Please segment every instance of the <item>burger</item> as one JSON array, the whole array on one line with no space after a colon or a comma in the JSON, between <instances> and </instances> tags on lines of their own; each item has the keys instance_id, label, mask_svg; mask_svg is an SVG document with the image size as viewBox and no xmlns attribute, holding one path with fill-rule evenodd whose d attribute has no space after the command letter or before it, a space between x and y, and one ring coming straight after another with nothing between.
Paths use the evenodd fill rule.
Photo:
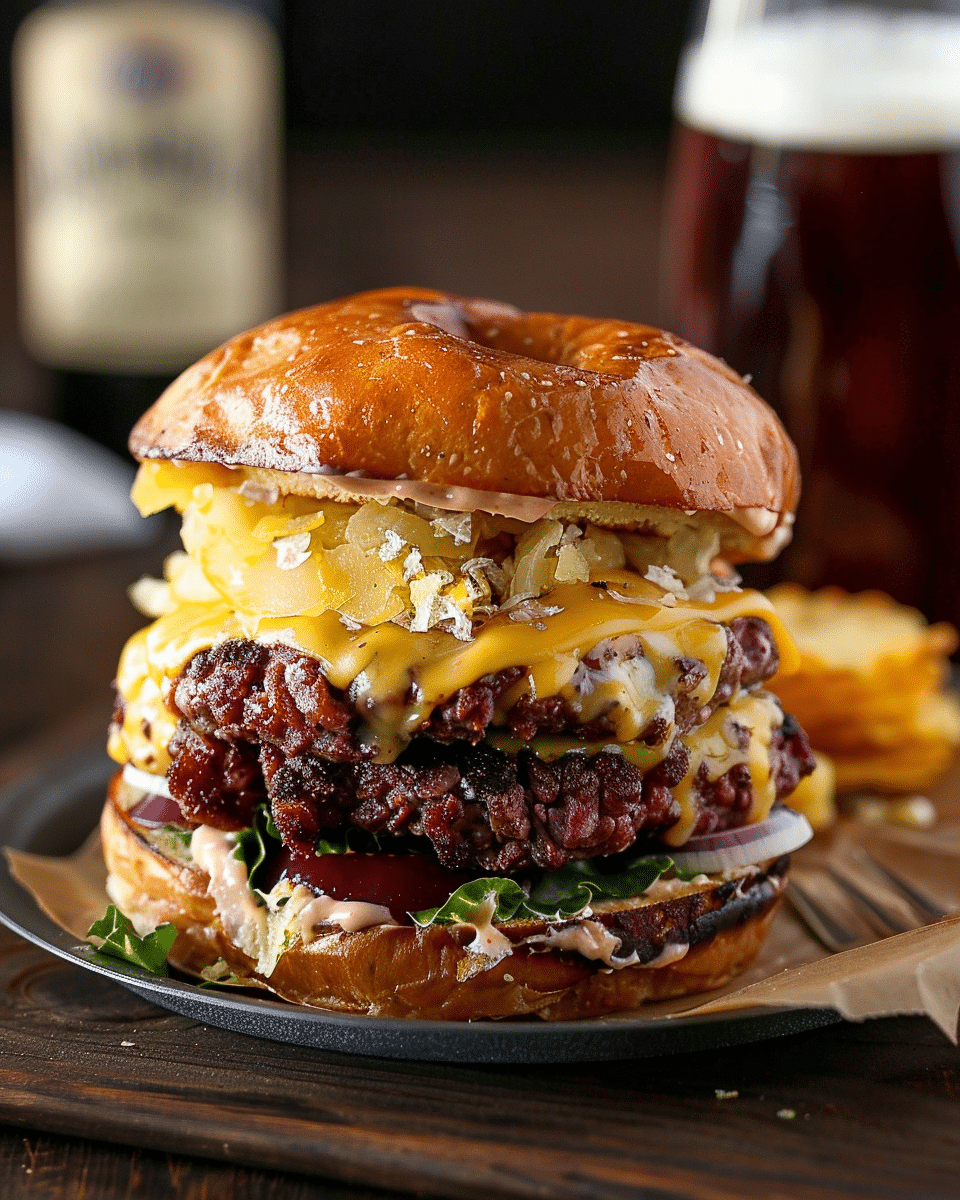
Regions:
<instances>
[{"instance_id":1,"label":"burger","mask_svg":"<svg viewBox=\"0 0 960 1200\"><path fill-rule=\"evenodd\" d=\"M101 822L110 898L137 940L163 929L173 965L209 980L265 987L291 1002L344 1012L439 1019L586 1017L722 985L755 957L784 890L789 856L811 833L788 799L814 763L806 737L763 684L796 653L767 599L740 586L733 564L772 557L788 538L799 486L795 452L774 414L733 370L675 336L641 324L539 313L430 290L389 288L302 310L234 338L180 376L133 428L129 446L141 463L132 498L143 515L174 507L182 516L182 550L168 557L162 580L141 579L132 596L151 621L122 651L109 750L118 763Z\"/></svg>"}]
</instances>

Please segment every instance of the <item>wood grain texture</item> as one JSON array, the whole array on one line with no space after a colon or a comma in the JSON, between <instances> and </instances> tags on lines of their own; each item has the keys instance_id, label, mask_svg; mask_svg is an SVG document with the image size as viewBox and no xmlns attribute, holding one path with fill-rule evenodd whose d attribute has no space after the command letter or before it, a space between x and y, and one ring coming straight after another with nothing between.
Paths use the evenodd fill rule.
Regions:
<instances>
[{"instance_id":1,"label":"wood grain texture","mask_svg":"<svg viewBox=\"0 0 960 1200\"><path fill-rule=\"evenodd\" d=\"M843 1026L744 1048L584 1068L476 1068L354 1058L246 1038L162 1012L107 981L65 964L5 933L0 938L0 1118L9 1124L339 1180L346 1184L454 1197L667 1198L710 1200L773 1196L802 1200L871 1196L883 1200L960 1195L960 1055L930 1025L916 1019ZM177 1195L158 1186L142 1195Z\"/></svg>"},{"instance_id":2,"label":"wood grain texture","mask_svg":"<svg viewBox=\"0 0 960 1200\"><path fill-rule=\"evenodd\" d=\"M151 1197L176 1200L316 1200L398 1200L400 1193L349 1186L159 1153L70 1138L0 1127L0 1195L6 1200L144 1200Z\"/></svg>"}]
</instances>

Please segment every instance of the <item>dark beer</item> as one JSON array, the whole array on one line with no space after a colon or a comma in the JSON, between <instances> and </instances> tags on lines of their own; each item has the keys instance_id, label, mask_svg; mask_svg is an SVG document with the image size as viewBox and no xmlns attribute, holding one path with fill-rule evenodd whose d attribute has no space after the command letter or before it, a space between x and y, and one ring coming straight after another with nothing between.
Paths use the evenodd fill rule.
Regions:
<instances>
[{"instance_id":1,"label":"dark beer","mask_svg":"<svg viewBox=\"0 0 960 1200\"><path fill-rule=\"evenodd\" d=\"M732 126L712 131L683 124L677 130L667 237L667 272L674 325L679 332L728 360L778 409L799 449L805 484L794 544L785 552L781 572L811 586L834 582L852 589L879 587L937 617L960 623L960 149L928 146L929 129L904 129L910 106L891 126L882 103L872 108L879 125L870 133L868 113L837 111L835 128L825 124L822 102L810 122L783 120L793 146L762 125L770 105L736 137ZM960 75L950 84L960 97Z\"/></svg>"}]
</instances>

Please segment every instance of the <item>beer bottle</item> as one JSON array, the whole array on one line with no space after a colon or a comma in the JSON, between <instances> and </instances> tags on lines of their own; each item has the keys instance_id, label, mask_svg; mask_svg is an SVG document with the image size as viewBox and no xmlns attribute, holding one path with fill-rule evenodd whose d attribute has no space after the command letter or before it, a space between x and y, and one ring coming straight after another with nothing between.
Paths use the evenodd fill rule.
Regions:
<instances>
[{"instance_id":1,"label":"beer bottle","mask_svg":"<svg viewBox=\"0 0 960 1200\"><path fill-rule=\"evenodd\" d=\"M272 315L280 305L279 169L281 67L277 33L263 11L247 5L185 0L84 0L72 4L45 3L26 19L16 35L13 62L20 333L30 354L53 370L57 416L116 450L123 450L131 424L177 372L225 338Z\"/></svg>"}]
</instances>

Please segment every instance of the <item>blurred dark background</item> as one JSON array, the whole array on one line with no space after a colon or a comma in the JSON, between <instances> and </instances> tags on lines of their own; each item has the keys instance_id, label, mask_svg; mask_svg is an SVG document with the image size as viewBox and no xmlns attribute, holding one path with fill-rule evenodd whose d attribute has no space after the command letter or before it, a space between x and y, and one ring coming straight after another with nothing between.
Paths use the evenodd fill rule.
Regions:
<instances>
[{"instance_id":1,"label":"blurred dark background","mask_svg":"<svg viewBox=\"0 0 960 1200\"><path fill-rule=\"evenodd\" d=\"M293 132L306 136L326 131L363 129L439 131L472 135L512 130L629 135L661 141L668 122L674 73L690 7L684 0L510 0L500 2L424 0L402 5L376 0L337 4L297 0L286 5L282 17L286 44L288 119Z\"/></svg>"},{"instance_id":2,"label":"blurred dark background","mask_svg":"<svg viewBox=\"0 0 960 1200\"><path fill-rule=\"evenodd\" d=\"M462 0L456 5L434 0L397 5L386 0L292 0L282 5L250 1L277 24L284 52L286 148L285 179L286 307L300 306L363 288L408 283L488 295L530 307L652 320L661 319L658 294L660 193L668 142L672 86L691 6L690 0ZM0 406L50 414L54 406L49 376L23 353L16 330L11 173L10 47L17 25L37 4L7 0L0 8L0 303Z\"/></svg>"},{"instance_id":3,"label":"blurred dark background","mask_svg":"<svg viewBox=\"0 0 960 1200\"><path fill-rule=\"evenodd\" d=\"M383 0L292 0L282 4L263 0L239 0L275 22L284 45L288 128L297 141L325 134L375 131L496 135L510 130L634 135L662 141L667 126L674 73L691 6L690 0L503 0L494 4L478 0L416 0L402 5ZM0 4L0 34L4 75L0 95L0 137L10 145L9 49L17 26L38 4L33 0L7 0Z\"/></svg>"}]
</instances>

